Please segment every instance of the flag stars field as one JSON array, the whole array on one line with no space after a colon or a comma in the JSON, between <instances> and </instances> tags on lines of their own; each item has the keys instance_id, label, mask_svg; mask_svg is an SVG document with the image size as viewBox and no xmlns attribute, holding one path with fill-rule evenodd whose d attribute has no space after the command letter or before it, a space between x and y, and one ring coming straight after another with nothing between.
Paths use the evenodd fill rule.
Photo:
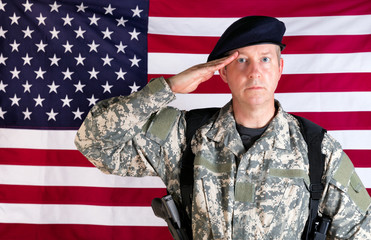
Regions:
<instances>
[{"instance_id":1,"label":"flag stars field","mask_svg":"<svg viewBox=\"0 0 371 240\"><path fill-rule=\"evenodd\" d=\"M1 106L3 110L5 120L8 107L19 105L31 113L34 107L43 108L47 105L56 113L63 115L58 109L74 105L81 113L86 114L93 103L100 99L115 95L127 95L138 90L146 84L145 66L146 62L146 52L140 49L145 49L146 40L145 36L141 37L147 30L145 24L143 28L136 23L141 20L145 10L139 4L128 4L124 9L113 3L103 4L100 9L96 7L91 7L84 1L79 1L73 10L59 1L53 1L39 9L40 2L37 6L35 0L27 0L17 3L4 0L0 0L0 38L5 40L1 43L7 48L0 48L0 66L6 66L0 71L7 71L7 78L3 78L0 86L7 99L13 99L9 103L3 102ZM57 105L50 100L46 93L58 95L67 89L73 90L70 94L59 97L62 101ZM28 93L35 103L15 101ZM19 119L36 121L36 117L31 119L18 112ZM98 85L103 88L99 96L92 92ZM126 83L116 88L117 80L125 80ZM16 79L22 81L17 85L9 80ZM75 117L70 120L83 120L84 114L80 117ZM18 53L22 56L13 56L10 61L9 55ZM132 53L131 57L127 56L127 52ZM123 69L134 69L129 72ZM80 101L72 101L75 97ZM58 118L54 123L59 124ZM49 122L55 118L48 118ZM101 59L100 63L95 59ZM37 93L43 90L42 94ZM44 30L43 34L40 29Z\"/></svg>"}]
</instances>

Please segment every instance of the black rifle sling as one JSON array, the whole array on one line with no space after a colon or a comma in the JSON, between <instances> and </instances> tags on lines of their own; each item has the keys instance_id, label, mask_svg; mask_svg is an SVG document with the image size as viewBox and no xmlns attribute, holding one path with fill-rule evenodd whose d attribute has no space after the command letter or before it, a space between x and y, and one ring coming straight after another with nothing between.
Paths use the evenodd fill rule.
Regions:
<instances>
[{"instance_id":1,"label":"black rifle sling","mask_svg":"<svg viewBox=\"0 0 371 240\"><path fill-rule=\"evenodd\" d=\"M308 152L310 180L310 213L301 239L309 239L309 238L314 226L313 226L317 216L319 202L324 188L321 182L322 176L324 170L325 158L321 151L322 140L326 131L326 130L314 123L304 118L294 115L293 116L299 121L301 132L308 146ZM191 216L192 205L193 183L194 155L191 149L191 140L197 129L206 124L211 117L217 112L219 111L219 108L207 108L203 109L197 109L186 112L186 139L187 147L183 154L181 161L181 166L180 181L182 201L182 207L188 211ZM186 228L189 237L192 239L191 219L186 214L182 214L183 223Z\"/></svg>"}]
</instances>

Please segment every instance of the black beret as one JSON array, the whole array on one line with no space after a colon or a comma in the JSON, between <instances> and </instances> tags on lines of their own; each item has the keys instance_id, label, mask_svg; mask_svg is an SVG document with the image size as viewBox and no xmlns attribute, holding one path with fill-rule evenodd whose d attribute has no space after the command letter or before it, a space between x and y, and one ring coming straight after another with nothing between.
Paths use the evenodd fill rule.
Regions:
<instances>
[{"instance_id":1,"label":"black beret","mask_svg":"<svg viewBox=\"0 0 371 240\"><path fill-rule=\"evenodd\" d=\"M286 29L284 23L275 18L271 17L263 16L248 16L238 20L231 25L226 30L222 35L218 41L216 45L210 54L207 60L208 62L225 56L227 52L242 47L264 43L271 43L279 45L281 47L281 51L284 49L285 45L281 43L284 34Z\"/></svg>"}]
</instances>

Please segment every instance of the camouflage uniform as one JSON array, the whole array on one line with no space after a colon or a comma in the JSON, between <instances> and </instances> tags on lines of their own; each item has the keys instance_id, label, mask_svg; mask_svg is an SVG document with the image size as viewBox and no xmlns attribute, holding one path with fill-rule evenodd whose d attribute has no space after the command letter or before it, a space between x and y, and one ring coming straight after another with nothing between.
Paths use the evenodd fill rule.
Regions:
<instances>
[{"instance_id":1,"label":"camouflage uniform","mask_svg":"<svg viewBox=\"0 0 371 240\"><path fill-rule=\"evenodd\" d=\"M246 152L236 129L231 102L222 108L219 114L197 132L192 142L192 149L195 153L194 194L192 216L194 239L300 239L308 217L309 201L309 186L307 147L301 135L297 120L282 110L280 106L276 115L261 138ZM142 90L127 97L117 97L99 102L90 112L77 134L75 142L78 149L97 167L104 172L124 176L160 176L175 200L180 202L179 161L185 146L185 112L167 106L175 97L162 77L152 81ZM326 133L323 142L322 152L326 155L325 174L323 178L325 188L319 211L333 219L329 239L371 239L370 197L358 177L351 162L337 141Z\"/></svg>"}]
</instances>

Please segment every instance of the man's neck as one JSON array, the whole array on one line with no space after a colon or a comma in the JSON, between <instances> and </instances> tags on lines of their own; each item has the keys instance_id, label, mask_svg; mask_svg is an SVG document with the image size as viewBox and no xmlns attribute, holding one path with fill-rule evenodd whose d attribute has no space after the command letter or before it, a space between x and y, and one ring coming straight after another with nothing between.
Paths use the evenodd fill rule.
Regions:
<instances>
[{"instance_id":1,"label":"man's neck","mask_svg":"<svg viewBox=\"0 0 371 240\"><path fill-rule=\"evenodd\" d=\"M233 106L234 116L237 123L245 127L250 128L261 128L267 125L272 119L275 115L276 110L275 107L274 100L273 102L265 105L259 106L250 106L246 105L242 106L240 104L233 102Z\"/></svg>"}]
</instances>

